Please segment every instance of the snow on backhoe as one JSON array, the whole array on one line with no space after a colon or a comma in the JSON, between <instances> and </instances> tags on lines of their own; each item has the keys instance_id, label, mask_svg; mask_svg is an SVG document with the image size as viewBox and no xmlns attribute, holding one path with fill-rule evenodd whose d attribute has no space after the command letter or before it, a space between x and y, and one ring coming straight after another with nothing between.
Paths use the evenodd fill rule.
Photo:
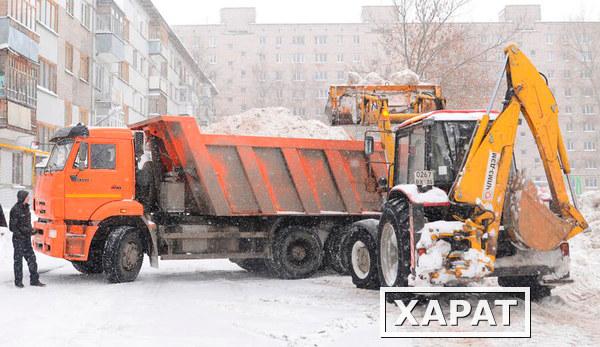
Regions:
<instances>
[{"instance_id":1,"label":"snow on backhoe","mask_svg":"<svg viewBox=\"0 0 600 347\"><path fill-rule=\"evenodd\" d=\"M565 180L570 168L558 121L558 106L545 80L519 48L512 43L505 48L506 62L503 70L508 86L502 112L492 112L490 108L479 111L435 111L411 118L396 128L391 187L378 224L374 220L358 222L349 238L347 249L353 281L360 288L459 284L495 275L502 286L530 286L532 291L549 289L552 285L568 282L569 264L568 240L586 229L587 223L572 201ZM535 187L523 179L513 160L513 152L520 115L526 120L536 142L549 184L551 199L548 206L537 198ZM493 101L500 85L500 78L494 92ZM372 145L365 143L367 154ZM365 142L372 142L372 138L366 137Z\"/></svg>"}]
</instances>

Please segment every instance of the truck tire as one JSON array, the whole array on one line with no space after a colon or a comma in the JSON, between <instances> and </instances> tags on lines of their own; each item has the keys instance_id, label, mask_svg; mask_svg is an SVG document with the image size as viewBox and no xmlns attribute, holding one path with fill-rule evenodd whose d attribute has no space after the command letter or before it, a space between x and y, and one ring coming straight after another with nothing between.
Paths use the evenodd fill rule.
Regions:
<instances>
[{"instance_id":1,"label":"truck tire","mask_svg":"<svg viewBox=\"0 0 600 347\"><path fill-rule=\"evenodd\" d=\"M530 295L532 300L538 300L548 296L551 294L551 287L545 286L540 284L537 276L509 276L505 277L498 277L498 284L503 287L530 287Z\"/></svg>"},{"instance_id":2,"label":"truck tire","mask_svg":"<svg viewBox=\"0 0 600 347\"><path fill-rule=\"evenodd\" d=\"M267 267L265 263L265 259L257 258L251 259L228 259L233 263L245 270L252 273L262 273L268 271Z\"/></svg>"},{"instance_id":3,"label":"truck tire","mask_svg":"<svg viewBox=\"0 0 600 347\"><path fill-rule=\"evenodd\" d=\"M112 283L116 283L131 282L135 280L141 268L143 261L143 248L139 233L135 228L127 226L120 226L112 230L106 241L102 258L102 264L107 280Z\"/></svg>"},{"instance_id":4,"label":"truck tire","mask_svg":"<svg viewBox=\"0 0 600 347\"><path fill-rule=\"evenodd\" d=\"M323 258L323 249L318 235L309 228L298 226L289 226L280 230L276 235L272 245L272 258L269 262L268 266L271 271L280 278L289 279L296 279L307 278L311 276L320 268Z\"/></svg>"},{"instance_id":5,"label":"truck tire","mask_svg":"<svg viewBox=\"0 0 600 347\"><path fill-rule=\"evenodd\" d=\"M390 200L385 204L378 228L377 245L378 256L377 257L379 278L381 286L386 287L404 287L408 286L408 278L410 274L410 238L408 226L409 218L409 209L408 203L404 198Z\"/></svg>"},{"instance_id":6,"label":"truck tire","mask_svg":"<svg viewBox=\"0 0 600 347\"><path fill-rule=\"evenodd\" d=\"M346 249L347 256L350 260L349 270L353 282L357 288L366 289L379 289L380 285L379 280L379 276L377 268L377 242L367 231L360 228L353 228L352 232L348 237Z\"/></svg>"},{"instance_id":7,"label":"truck tire","mask_svg":"<svg viewBox=\"0 0 600 347\"><path fill-rule=\"evenodd\" d=\"M103 272L102 259L102 249L96 249L93 244L90 248L89 256L87 261L71 261L74 268L81 273L86 274L99 274Z\"/></svg>"},{"instance_id":8,"label":"truck tire","mask_svg":"<svg viewBox=\"0 0 600 347\"><path fill-rule=\"evenodd\" d=\"M349 274L349 258L345 251L345 245L348 239L349 233L346 228L335 228L331 233L327 239L324 246L324 263L340 275L345 275Z\"/></svg>"}]
</instances>

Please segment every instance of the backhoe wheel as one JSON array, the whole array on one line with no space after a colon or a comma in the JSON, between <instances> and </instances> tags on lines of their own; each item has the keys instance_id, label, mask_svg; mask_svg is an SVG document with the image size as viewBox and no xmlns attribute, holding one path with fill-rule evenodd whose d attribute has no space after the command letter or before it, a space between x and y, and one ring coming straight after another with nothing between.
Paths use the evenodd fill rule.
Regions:
<instances>
[{"instance_id":1,"label":"backhoe wheel","mask_svg":"<svg viewBox=\"0 0 600 347\"><path fill-rule=\"evenodd\" d=\"M346 248L347 256L350 260L350 272L353 282L357 288L370 289L378 289L380 285L379 280L377 266L377 244L375 239L365 230L358 228L354 228L349 236Z\"/></svg>"},{"instance_id":2,"label":"backhoe wheel","mask_svg":"<svg viewBox=\"0 0 600 347\"><path fill-rule=\"evenodd\" d=\"M395 199L386 202L378 227L377 245L378 255L377 257L379 278L381 286L388 287L404 287L408 286L408 277L410 274L410 250L409 219L409 213L408 202L404 199Z\"/></svg>"},{"instance_id":3,"label":"backhoe wheel","mask_svg":"<svg viewBox=\"0 0 600 347\"><path fill-rule=\"evenodd\" d=\"M349 232L347 228L338 227L333 229L325 242L324 251L324 262L332 269L339 274L346 275L349 273L349 258L345 251L345 245L349 236Z\"/></svg>"},{"instance_id":4,"label":"backhoe wheel","mask_svg":"<svg viewBox=\"0 0 600 347\"><path fill-rule=\"evenodd\" d=\"M537 276L509 276L505 277L498 277L498 284L503 287L530 287L530 295L532 300L538 300L550 295L551 293L551 287L545 286L539 283Z\"/></svg>"},{"instance_id":5,"label":"backhoe wheel","mask_svg":"<svg viewBox=\"0 0 600 347\"><path fill-rule=\"evenodd\" d=\"M98 246L91 244L88 259L87 261L71 261L74 268L78 271L84 274L99 274L103 272L102 259L102 253L103 249Z\"/></svg>"},{"instance_id":6,"label":"backhoe wheel","mask_svg":"<svg viewBox=\"0 0 600 347\"><path fill-rule=\"evenodd\" d=\"M109 235L105 244L102 262L105 275L109 282L114 283L131 282L135 280L139 272L143 262L143 248L139 233L135 228L127 226L121 226L113 229Z\"/></svg>"},{"instance_id":7,"label":"backhoe wheel","mask_svg":"<svg viewBox=\"0 0 600 347\"><path fill-rule=\"evenodd\" d=\"M245 270L252 273L262 273L268 271L267 267L265 263L265 259L257 258L251 259L228 259L233 263Z\"/></svg>"},{"instance_id":8,"label":"backhoe wheel","mask_svg":"<svg viewBox=\"0 0 600 347\"><path fill-rule=\"evenodd\" d=\"M288 279L294 279L307 278L311 276L320 268L323 258L323 249L318 235L310 229L299 226L289 226L280 230L276 235L272 245L272 259L269 265L270 270L276 275L281 278Z\"/></svg>"}]
</instances>

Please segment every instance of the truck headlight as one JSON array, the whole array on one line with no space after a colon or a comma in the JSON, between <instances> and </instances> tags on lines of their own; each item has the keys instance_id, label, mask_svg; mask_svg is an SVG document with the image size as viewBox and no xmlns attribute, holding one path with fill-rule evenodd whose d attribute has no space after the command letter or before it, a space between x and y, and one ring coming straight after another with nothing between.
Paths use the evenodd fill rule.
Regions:
<instances>
[{"instance_id":1,"label":"truck headlight","mask_svg":"<svg viewBox=\"0 0 600 347\"><path fill-rule=\"evenodd\" d=\"M48 233L49 238L55 239L57 236L57 230L55 229L50 229Z\"/></svg>"}]
</instances>

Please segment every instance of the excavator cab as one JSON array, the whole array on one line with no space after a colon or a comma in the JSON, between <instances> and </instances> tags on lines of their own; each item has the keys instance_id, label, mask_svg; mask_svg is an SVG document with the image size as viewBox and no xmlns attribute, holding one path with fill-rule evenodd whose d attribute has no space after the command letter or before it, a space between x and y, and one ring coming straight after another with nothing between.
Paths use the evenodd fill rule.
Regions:
<instances>
[{"instance_id":1,"label":"excavator cab","mask_svg":"<svg viewBox=\"0 0 600 347\"><path fill-rule=\"evenodd\" d=\"M476 128L478 119L483 115L484 111L466 111L459 113L444 111L435 111L423 115L418 121L403 123L395 129L395 143L394 174L392 186L403 184L413 184L439 187L448 193L458 174L457 169L468 151L470 140Z\"/></svg>"}]
</instances>

